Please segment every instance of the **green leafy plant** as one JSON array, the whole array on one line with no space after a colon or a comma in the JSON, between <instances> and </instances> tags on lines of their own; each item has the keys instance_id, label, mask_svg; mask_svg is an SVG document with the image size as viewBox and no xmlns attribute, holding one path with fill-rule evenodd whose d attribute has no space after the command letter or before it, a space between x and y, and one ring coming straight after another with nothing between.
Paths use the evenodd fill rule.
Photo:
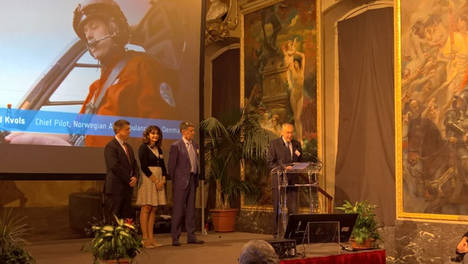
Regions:
<instances>
[{"instance_id":1,"label":"green leafy plant","mask_svg":"<svg viewBox=\"0 0 468 264\"><path fill-rule=\"evenodd\" d=\"M29 253L24 247L26 242L23 237L31 230L25 222L25 217L16 215L13 213L13 209L5 209L2 216L0 220L0 263L11 264L21 264L34 263L34 260Z\"/></svg>"},{"instance_id":2,"label":"green leafy plant","mask_svg":"<svg viewBox=\"0 0 468 264\"><path fill-rule=\"evenodd\" d=\"M126 222L122 219L115 218L115 224L113 225L92 226L92 230L94 233L94 238L89 243L85 245L83 249L92 253L94 257L94 263L98 263L99 260L133 259L137 254L141 252L142 244L142 238L138 235L136 227L132 223Z\"/></svg>"},{"instance_id":3,"label":"green leafy plant","mask_svg":"<svg viewBox=\"0 0 468 264\"><path fill-rule=\"evenodd\" d=\"M240 180L238 173L233 173L240 163L246 169L246 165L260 172L266 167L266 160L269 141L269 133L259 125L259 115L253 111L249 111L245 108L228 116L221 121L213 117L208 118L202 121L200 125L206 136L205 145L208 171L207 172L208 178L216 182L216 208L230 208L230 201L242 193L250 194L255 193L256 187L252 182Z\"/></svg>"},{"instance_id":4,"label":"green leafy plant","mask_svg":"<svg viewBox=\"0 0 468 264\"><path fill-rule=\"evenodd\" d=\"M366 240L370 239L374 239L376 241L382 239L378 231L378 224L376 216L374 212L376 206L371 204L367 201L351 203L350 201L344 201L342 206L336 208L343 211L345 213L353 213L358 214L358 216L352 232L351 237L359 244L363 244Z\"/></svg>"}]
</instances>

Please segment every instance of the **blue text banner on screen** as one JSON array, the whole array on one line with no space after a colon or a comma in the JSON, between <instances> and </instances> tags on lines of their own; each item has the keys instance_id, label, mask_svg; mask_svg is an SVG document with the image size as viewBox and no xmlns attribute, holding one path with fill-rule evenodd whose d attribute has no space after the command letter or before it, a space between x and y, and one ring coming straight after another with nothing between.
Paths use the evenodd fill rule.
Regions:
<instances>
[{"instance_id":1,"label":"blue text banner on screen","mask_svg":"<svg viewBox=\"0 0 468 264\"><path fill-rule=\"evenodd\" d=\"M170 139L180 139L179 125L182 121L176 120L152 119L115 116L95 115L70 113L46 111L26 110L16 109L0 108L0 130L11 131L63 134L79 134L109 136L113 136L114 132L112 126L115 121L119 119L124 119L130 122L131 126L131 137L142 137L142 133L148 125L156 125L160 127L165 138Z\"/></svg>"}]
</instances>

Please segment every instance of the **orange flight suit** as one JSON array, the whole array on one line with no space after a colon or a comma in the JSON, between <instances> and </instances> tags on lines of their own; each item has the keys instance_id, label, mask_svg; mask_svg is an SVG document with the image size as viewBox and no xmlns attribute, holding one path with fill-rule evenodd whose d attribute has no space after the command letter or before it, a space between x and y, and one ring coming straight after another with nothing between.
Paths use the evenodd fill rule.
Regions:
<instances>
[{"instance_id":1,"label":"orange flight suit","mask_svg":"<svg viewBox=\"0 0 468 264\"><path fill-rule=\"evenodd\" d=\"M162 67L152 58L148 55L144 53L133 51L127 51L125 56L129 56L127 63L115 80L107 89L98 109L96 114L101 115L107 115L129 117L164 119L176 119L176 109L167 103L160 94L160 85L163 83L168 83L174 92L177 75L170 70ZM97 100L95 94L99 94L112 69L117 64L117 60L113 65L106 70L101 70L101 77L90 85L89 93L79 113L85 113L86 105L92 100ZM103 147L113 138L110 136L100 136L88 135L85 139L85 146Z\"/></svg>"}]
</instances>

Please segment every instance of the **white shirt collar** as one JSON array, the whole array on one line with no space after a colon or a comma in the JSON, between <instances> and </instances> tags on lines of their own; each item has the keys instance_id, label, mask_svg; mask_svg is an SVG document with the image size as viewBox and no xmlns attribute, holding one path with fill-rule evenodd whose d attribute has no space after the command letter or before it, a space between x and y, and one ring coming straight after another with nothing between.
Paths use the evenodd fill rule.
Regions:
<instances>
[{"instance_id":1,"label":"white shirt collar","mask_svg":"<svg viewBox=\"0 0 468 264\"><path fill-rule=\"evenodd\" d=\"M192 143L192 141L188 141L188 140L184 138L186 137L182 137L182 141L183 140L185 145L190 144L188 143Z\"/></svg>"},{"instance_id":2,"label":"white shirt collar","mask_svg":"<svg viewBox=\"0 0 468 264\"><path fill-rule=\"evenodd\" d=\"M124 146L125 142L119 138L120 137L115 136L116 139L122 147Z\"/></svg>"},{"instance_id":3,"label":"white shirt collar","mask_svg":"<svg viewBox=\"0 0 468 264\"><path fill-rule=\"evenodd\" d=\"M281 137L286 147L287 145L288 147L288 143L281 135ZM291 147L292 145L292 141L288 142L290 143L291 143Z\"/></svg>"}]
</instances>

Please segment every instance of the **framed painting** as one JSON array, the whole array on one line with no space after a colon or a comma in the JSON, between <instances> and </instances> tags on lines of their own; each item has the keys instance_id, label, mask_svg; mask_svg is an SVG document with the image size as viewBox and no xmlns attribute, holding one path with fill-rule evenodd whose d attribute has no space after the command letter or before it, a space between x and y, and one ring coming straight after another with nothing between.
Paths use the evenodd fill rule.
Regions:
<instances>
[{"instance_id":1,"label":"framed painting","mask_svg":"<svg viewBox=\"0 0 468 264\"><path fill-rule=\"evenodd\" d=\"M320 51L319 47L320 39L320 1L284 0L272 0L270 1L255 1L241 6L241 27L242 31L241 42L241 108L248 104L261 116L260 121L262 127L270 132L273 137L280 137L281 123L288 122L295 126L295 138L301 142L304 154L318 157L320 146L319 142L320 128L317 121L320 116L320 89L318 89L320 80ZM271 179L268 175L264 177L259 177L255 183L261 191L255 200L242 197L242 209L261 210L272 210L271 199ZM248 168L244 168L242 173L247 179L251 174Z\"/></svg>"},{"instance_id":2,"label":"framed painting","mask_svg":"<svg viewBox=\"0 0 468 264\"><path fill-rule=\"evenodd\" d=\"M427 0L423 1L395 0L395 102L397 207L397 218L458 221L468 221L468 208L466 197L468 186L468 14L468 1L458 0Z\"/></svg>"}]
</instances>

